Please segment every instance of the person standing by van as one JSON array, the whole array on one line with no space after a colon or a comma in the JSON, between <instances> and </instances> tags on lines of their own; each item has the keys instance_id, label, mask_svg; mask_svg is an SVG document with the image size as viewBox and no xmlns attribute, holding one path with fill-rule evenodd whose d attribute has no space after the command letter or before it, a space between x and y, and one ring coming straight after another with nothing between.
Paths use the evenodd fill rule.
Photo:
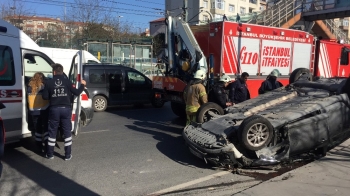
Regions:
<instances>
[{"instance_id":1,"label":"person standing by van","mask_svg":"<svg viewBox=\"0 0 350 196\"><path fill-rule=\"evenodd\" d=\"M48 135L47 131L48 123L48 117L47 119L48 114L47 109L49 105L49 101L43 99L42 94L43 93L45 77L43 73L37 71L30 80L28 85L27 92L27 96L29 113L31 117L34 129L35 140L38 148L39 152L45 152L47 147L47 143Z\"/></svg>"},{"instance_id":2,"label":"person standing by van","mask_svg":"<svg viewBox=\"0 0 350 196\"><path fill-rule=\"evenodd\" d=\"M81 80L81 84L78 89L74 88L72 83L63 75L63 66L60 64L53 64L53 78L46 83L43 93L43 98L49 100L50 100L50 104L48 126L48 134L49 134L47 151L46 158L53 159L54 148L56 143L56 138L58 126L60 125L62 129L65 136L64 140L65 160L69 160L72 158L71 151L72 140L71 133L72 126L71 122L72 110L71 106L72 94L79 96L82 92L86 84L85 80Z\"/></svg>"}]
</instances>

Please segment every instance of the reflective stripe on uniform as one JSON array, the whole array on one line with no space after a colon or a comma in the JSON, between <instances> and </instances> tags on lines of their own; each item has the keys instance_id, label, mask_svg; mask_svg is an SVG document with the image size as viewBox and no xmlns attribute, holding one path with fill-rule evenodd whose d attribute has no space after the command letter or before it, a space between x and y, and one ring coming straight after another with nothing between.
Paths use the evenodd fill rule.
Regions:
<instances>
[{"instance_id":1,"label":"reflective stripe on uniform","mask_svg":"<svg viewBox=\"0 0 350 196\"><path fill-rule=\"evenodd\" d=\"M201 97L207 94L205 93L207 92L202 92L198 95Z\"/></svg>"},{"instance_id":2,"label":"reflective stripe on uniform","mask_svg":"<svg viewBox=\"0 0 350 196\"><path fill-rule=\"evenodd\" d=\"M200 108L196 106L186 105L186 111L193 112L198 112L196 111Z\"/></svg>"},{"instance_id":3,"label":"reflective stripe on uniform","mask_svg":"<svg viewBox=\"0 0 350 196\"><path fill-rule=\"evenodd\" d=\"M72 137L67 137L69 138L65 138L64 141L65 142L64 146L68 146L72 145Z\"/></svg>"},{"instance_id":4,"label":"reflective stripe on uniform","mask_svg":"<svg viewBox=\"0 0 350 196\"><path fill-rule=\"evenodd\" d=\"M42 137L42 134L36 132L35 135L37 137Z\"/></svg>"},{"instance_id":5,"label":"reflective stripe on uniform","mask_svg":"<svg viewBox=\"0 0 350 196\"><path fill-rule=\"evenodd\" d=\"M48 137L48 145L51 146L55 146L56 140L57 139L53 138Z\"/></svg>"},{"instance_id":6,"label":"reflective stripe on uniform","mask_svg":"<svg viewBox=\"0 0 350 196\"><path fill-rule=\"evenodd\" d=\"M43 137L44 141L48 140L49 137L47 132L43 134L43 136L44 138Z\"/></svg>"}]
</instances>

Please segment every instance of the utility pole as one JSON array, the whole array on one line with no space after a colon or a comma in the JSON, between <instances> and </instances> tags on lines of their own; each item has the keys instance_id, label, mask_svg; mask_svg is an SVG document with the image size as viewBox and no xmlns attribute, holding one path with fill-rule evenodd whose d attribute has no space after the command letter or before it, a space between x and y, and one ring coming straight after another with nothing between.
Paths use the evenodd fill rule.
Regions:
<instances>
[{"instance_id":1,"label":"utility pole","mask_svg":"<svg viewBox=\"0 0 350 196\"><path fill-rule=\"evenodd\" d=\"M118 32L119 30L118 34L119 40L120 38L121 31L120 28L120 18L124 17L120 15L117 15L118 19Z\"/></svg>"}]
</instances>

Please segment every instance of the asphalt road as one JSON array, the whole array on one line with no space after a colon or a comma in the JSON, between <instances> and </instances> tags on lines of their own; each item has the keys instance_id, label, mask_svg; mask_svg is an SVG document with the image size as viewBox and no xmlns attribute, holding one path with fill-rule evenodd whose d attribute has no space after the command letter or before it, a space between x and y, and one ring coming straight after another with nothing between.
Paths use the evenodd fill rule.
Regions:
<instances>
[{"instance_id":1,"label":"asphalt road","mask_svg":"<svg viewBox=\"0 0 350 196\"><path fill-rule=\"evenodd\" d=\"M130 106L109 108L106 112L96 113L92 122L89 126L83 128L81 133L73 140L72 154L73 158L69 161L63 161L63 143L59 142L60 149L56 148L55 160L47 160L42 155L35 152L35 146L32 139L26 139L19 143L5 146L4 168L3 175L0 181L0 195L118 195L157 195L161 194L168 195L230 195L237 193L283 173L298 166L296 165L283 168L252 170L245 170L240 175L217 168L213 168L191 154L187 148L181 134L185 121L178 118L171 112L170 104L166 104L163 108L157 109L147 105L141 108L137 108Z\"/></svg>"}]
</instances>

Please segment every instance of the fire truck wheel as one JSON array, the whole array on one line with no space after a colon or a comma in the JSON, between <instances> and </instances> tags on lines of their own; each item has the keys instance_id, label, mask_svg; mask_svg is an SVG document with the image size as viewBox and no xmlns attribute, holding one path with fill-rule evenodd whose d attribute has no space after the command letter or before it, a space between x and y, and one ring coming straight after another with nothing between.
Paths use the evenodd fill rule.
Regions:
<instances>
[{"instance_id":1,"label":"fire truck wheel","mask_svg":"<svg viewBox=\"0 0 350 196\"><path fill-rule=\"evenodd\" d=\"M212 102L207 102L209 103L204 104L198 109L197 114L197 122L199 123L203 123L208 121L213 117L210 115L210 111L211 112L215 113L213 114L224 115L224 111L222 107L217 104Z\"/></svg>"},{"instance_id":2,"label":"fire truck wheel","mask_svg":"<svg viewBox=\"0 0 350 196\"><path fill-rule=\"evenodd\" d=\"M305 79L311 81L312 81L312 76L309 69L305 68L298 68L294 70L291 74L289 78L289 84L291 84L295 82L300 79Z\"/></svg>"},{"instance_id":3,"label":"fire truck wheel","mask_svg":"<svg viewBox=\"0 0 350 196\"><path fill-rule=\"evenodd\" d=\"M171 102L171 108L174 114L181 118L186 118L186 105L181 103L173 102Z\"/></svg>"}]
</instances>

